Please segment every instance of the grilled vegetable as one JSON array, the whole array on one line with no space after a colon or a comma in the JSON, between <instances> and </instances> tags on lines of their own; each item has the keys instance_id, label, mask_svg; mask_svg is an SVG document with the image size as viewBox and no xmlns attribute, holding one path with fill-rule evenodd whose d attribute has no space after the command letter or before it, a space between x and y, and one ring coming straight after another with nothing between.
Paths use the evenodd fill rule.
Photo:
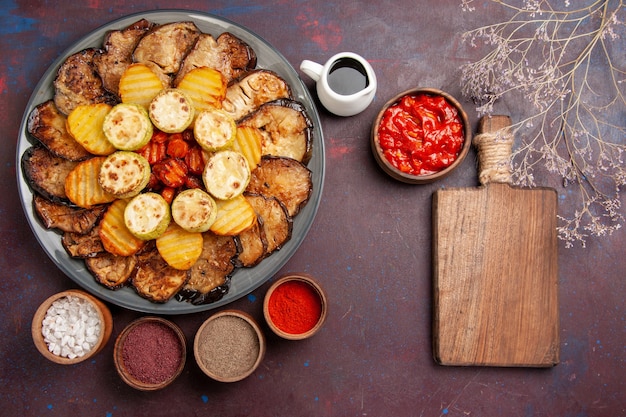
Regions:
<instances>
[{"instance_id":1,"label":"grilled vegetable","mask_svg":"<svg viewBox=\"0 0 626 417\"><path fill-rule=\"evenodd\" d=\"M160 91L168 87L148 65L141 63L136 63L128 66L121 76L119 82L119 95L123 103L131 103L141 105L143 108L148 109L149 104Z\"/></svg>"},{"instance_id":2,"label":"grilled vegetable","mask_svg":"<svg viewBox=\"0 0 626 417\"><path fill-rule=\"evenodd\" d=\"M286 209L279 200L273 197L267 197L257 194L246 194L245 197L250 203L259 217L263 228L267 243L265 255L266 256L281 248L283 244L291 238L292 228L292 220L289 216Z\"/></svg>"},{"instance_id":3,"label":"grilled vegetable","mask_svg":"<svg viewBox=\"0 0 626 417\"><path fill-rule=\"evenodd\" d=\"M216 200L217 208L217 216L210 228L211 231L219 235L229 235L234 236L246 230L252 226L256 220L257 216L251 204L241 195L228 200Z\"/></svg>"},{"instance_id":4,"label":"grilled vegetable","mask_svg":"<svg viewBox=\"0 0 626 417\"><path fill-rule=\"evenodd\" d=\"M135 152L123 151L118 151L107 157L102 165L99 173L98 180L101 186L105 191L114 195L118 198L128 198L133 197L145 188L149 181L151 172L149 163L144 157Z\"/></svg>"},{"instance_id":5,"label":"grilled vegetable","mask_svg":"<svg viewBox=\"0 0 626 417\"><path fill-rule=\"evenodd\" d=\"M125 286L134 272L137 261L136 256L119 256L104 252L97 256L85 259L85 263L88 269L92 274L97 282L107 288L112 290L116 290Z\"/></svg>"},{"instance_id":6,"label":"grilled vegetable","mask_svg":"<svg viewBox=\"0 0 626 417\"><path fill-rule=\"evenodd\" d=\"M123 216L125 225L133 236L142 240L150 240L159 237L167 228L170 222L171 217L169 205L161 195L151 192L147 192L136 196L131 199L125 207Z\"/></svg>"},{"instance_id":7,"label":"grilled vegetable","mask_svg":"<svg viewBox=\"0 0 626 417\"><path fill-rule=\"evenodd\" d=\"M146 249L137 255L137 266L130 282L140 296L156 303L164 303L170 300L185 284L189 278L189 273L185 270L178 270L168 265L159 253L154 244L149 244Z\"/></svg>"},{"instance_id":8,"label":"grilled vegetable","mask_svg":"<svg viewBox=\"0 0 626 417\"><path fill-rule=\"evenodd\" d=\"M260 129L263 134L262 151L263 155L283 156L292 158L307 164L311 156L312 124L302 104L292 100L283 99L263 104L258 110L241 120L237 126L251 126Z\"/></svg>"},{"instance_id":9,"label":"grilled vegetable","mask_svg":"<svg viewBox=\"0 0 626 417\"><path fill-rule=\"evenodd\" d=\"M229 85L222 106L223 110L236 120L240 119L247 115L252 113L258 109L262 104L280 99L286 99L291 98L291 89L285 80L272 71L259 69L246 73Z\"/></svg>"},{"instance_id":10,"label":"grilled vegetable","mask_svg":"<svg viewBox=\"0 0 626 417\"><path fill-rule=\"evenodd\" d=\"M85 208L91 208L97 205L112 202L117 198L114 195L107 192L100 186L98 178L101 167L107 157L101 156L95 157L79 163L69 173L65 179L64 185L65 193L70 201L80 207Z\"/></svg>"},{"instance_id":11,"label":"grilled vegetable","mask_svg":"<svg viewBox=\"0 0 626 417\"><path fill-rule=\"evenodd\" d=\"M230 148L235 140L237 128L234 119L224 112L218 109L210 109L200 112L195 121L193 130L196 141L203 149L210 152L214 152Z\"/></svg>"},{"instance_id":12,"label":"grilled vegetable","mask_svg":"<svg viewBox=\"0 0 626 417\"><path fill-rule=\"evenodd\" d=\"M254 170L260 164L262 153L262 135L259 129L249 126L242 126L237 129L233 150L241 153L246 159L251 170Z\"/></svg>"},{"instance_id":13,"label":"grilled vegetable","mask_svg":"<svg viewBox=\"0 0 626 417\"><path fill-rule=\"evenodd\" d=\"M128 204L128 200L116 200L109 206L100 223L100 228L99 235L106 251L112 254L122 256L130 256L138 252L144 246L145 242L141 239L137 238L126 226L124 216L126 208Z\"/></svg>"},{"instance_id":14,"label":"grilled vegetable","mask_svg":"<svg viewBox=\"0 0 626 417\"><path fill-rule=\"evenodd\" d=\"M217 217L217 205L211 196L200 189L195 188L181 191L174 199L171 205L171 211L172 217L177 224L184 229L190 232L207 232Z\"/></svg>"},{"instance_id":15,"label":"grilled vegetable","mask_svg":"<svg viewBox=\"0 0 626 417\"><path fill-rule=\"evenodd\" d=\"M193 22L173 22L154 27L149 33L142 37L134 50L133 55L134 61L142 63L149 62L153 62L159 66L164 73L169 74L173 74L179 71L182 61L189 51L193 46L200 35L200 31Z\"/></svg>"},{"instance_id":16,"label":"grilled vegetable","mask_svg":"<svg viewBox=\"0 0 626 417\"><path fill-rule=\"evenodd\" d=\"M29 115L27 128L29 133L48 149L52 153L57 156L74 161L80 161L88 158L92 155L71 136L67 130L67 117L60 112L52 100L49 100L36 106Z\"/></svg>"},{"instance_id":17,"label":"grilled vegetable","mask_svg":"<svg viewBox=\"0 0 626 417\"><path fill-rule=\"evenodd\" d=\"M65 115L69 115L76 106L85 104L104 103L113 105L117 102L117 98L105 89L101 79L97 73L94 62L94 57L99 51L94 48L89 48L70 55L63 63L58 70L57 74L53 83L54 89L54 101L58 109Z\"/></svg>"},{"instance_id":18,"label":"grilled vegetable","mask_svg":"<svg viewBox=\"0 0 626 417\"><path fill-rule=\"evenodd\" d=\"M189 301L195 305L208 303L218 301L228 292L230 280L230 276L234 269L233 260L237 254L237 247L232 237L226 236L219 236L207 231L207 233L203 233L203 246L201 255L190 269L190 279L175 297L179 300Z\"/></svg>"},{"instance_id":19,"label":"grilled vegetable","mask_svg":"<svg viewBox=\"0 0 626 417\"><path fill-rule=\"evenodd\" d=\"M188 270L196 261L199 257L202 251L202 234L198 232L190 232L185 230L175 223L170 223L165 232L156 239L156 245L159 252L168 265L179 270Z\"/></svg>"},{"instance_id":20,"label":"grilled vegetable","mask_svg":"<svg viewBox=\"0 0 626 417\"><path fill-rule=\"evenodd\" d=\"M155 127L164 132L171 133L181 132L191 125L195 115L193 104L190 98L182 90L174 89L164 89L150 103L148 109L149 115Z\"/></svg>"},{"instance_id":21,"label":"grilled vegetable","mask_svg":"<svg viewBox=\"0 0 626 417\"><path fill-rule=\"evenodd\" d=\"M94 103L96 104L77 105L67 117L67 127L68 131L75 140L89 152L95 155L108 155L114 152L116 149L111 142L107 139L103 130L103 124L112 107L105 103Z\"/></svg>"},{"instance_id":22,"label":"grilled vegetable","mask_svg":"<svg viewBox=\"0 0 626 417\"><path fill-rule=\"evenodd\" d=\"M239 266L248 268L256 265L266 257L268 244L263 225L263 220L257 216L257 221L253 226L237 235L235 238L239 248L239 252L236 263Z\"/></svg>"},{"instance_id":23,"label":"grilled vegetable","mask_svg":"<svg viewBox=\"0 0 626 417\"><path fill-rule=\"evenodd\" d=\"M86 234L69 232L63 233L61 240L62 245L69 255L74 258L89 258L97 256L106 251L99 234L100 229L97 225Z\"/></svg>"},{"instance_id":24,"label":"grilled vegetable","mask_svg":"<svg viewBox=\"0 0 626 417\"><path fill-rule=\"evenodd\" d=\"M103 44L103 50L96 54L93 59L96 70L102 80L105 89L119 96L119 89L120 79L125 70L132 62L132 54L139 41L154 25L146 19L141 19L121 30L112 30L106 33Z\"/></svg>"},{"instance_id":25,"label":"grilled vegetable","mask_svg":"<svg viewBox=\"0 0 626 417\"><path fill-rule=\"evenodd\" d=\"M47 229L57 229L62 231L83 234L89 233L94 227L106 209L106 206L100 206L90 209L79 208L60 203L56 203L38 195L34 195L33 204L36 213Z\"/></svg>"},{"instance_id":26,"label":"grilled vegetable","mask_svg":"<svg viewBox=\"0 0 626 417\"><path fill-rule=\"evenodd\" d=\"M208 192L214 197L218 199L225 200L233 198L243 193L250 180L250 169L244 155L234 151L226 150L212 154L208 160L203 173L203 182Z\"/></svg>"},{"instance_id":27,"label":"grilled vegetable","mask_svg":"<svg viewBox=\"0 0 626 417\"><path fill-rule=\"evenodd\" d=\"M197 113L207 110L221 107L226 94L226 90L227 82L222 73L213 68L205 67L198 67L187 72L178 84L177 88L185 92L190 98Z\"/></svg>"},{"instance_id":28,"label":"grilled vegetable","mask_svg":"<svg viewBox=\"0 0 626 417\"><path fill-rule=\"evenodd\" d=\"M153 132L153 128L146 110L138 104L126 103L121 103L112 108L104 120L102 128L107 139L116 149L131 151L138 150L147 144L151 139Z\"/></svg>"},{"instance_id":29,"label":"grilled vegetable","mask_svg":"<svg viewBox=\"0 0 626 417\"><path fill-rule=\"evenodd\" d=\"M65 181L70 172L78 165L78 162L71 161L54 155L48 150L41 146L34 146L27 149L22 156L21 161L21 166L25 177L31 189L48 199L57 202L67 202L68 198L64 188Z\"/></svg>"},{"instance_id":30,"label":"grilled vegetable","mask_svg":"<svg viewBox=\"0 0 626 417\"><path fill-rule=\"evenodd\" d=\"M256 66L256 55L253 49L243 41L229 32L225 32L218 36L217 41L211 34L200 34L192 49L184 59L183 63L174 80L174 85L177 86L188 72L199 67L206 67L213 68L222 73L225 78L226 84L238 77L240 73L250 70Z\"/></svg>"},{"instance_id":31,"label":"grilled vegetable","mask_svg":"<svg viewBox=\"0 0 626 417\"><path fill-rule=\"evenodd\" d=\"M286 207L290 216L294 217L307 202L311 194L313 188L310 170L301 163L295 160L288 158L280 158L268 156L264 156L258 168L252 173L250 182L246 191L253 193L258 193L267 196L272 196L278 198Z\"/></svg>"}]
</instances>

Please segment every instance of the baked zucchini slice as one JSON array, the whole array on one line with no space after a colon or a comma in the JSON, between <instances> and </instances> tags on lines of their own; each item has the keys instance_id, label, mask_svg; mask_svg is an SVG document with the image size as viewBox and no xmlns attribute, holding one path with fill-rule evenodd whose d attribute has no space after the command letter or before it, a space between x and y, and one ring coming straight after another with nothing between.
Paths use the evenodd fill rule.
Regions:
<instances>
[{"instance_id":1,"label":"baked zucchini slice","mask_svg":"<svg viewBox=\"0 0 626 417\"><path fill-rule=\"evenodd\" d=\"M150 165L146 159L138 153L127 151L117 151L106 158L100 169L98 180L103 189L119 198L130 198L135 196L141 192L147 185L149 181L151 170Z\"/></svg>"},{"instance_id":2,"label":"baked zucchini slice","mask_svg":"<svg viewBox=\"0 0 626 417\"><path fill-rule=\"evenodd\" d=\"M237 130L235 120L223 111L216 109L210 109L199 113L194 124L194 136L198 144L206 151L213 152L230 148L234 143Z\"/></svg>"},{"instance_id":3,"label":"baked zucchini slice","mask_svg":"<svg viewBox=\"0 0 626 417\"><path fill-rule=\"evenodd\" d=\"M199 189L195 188L185 190L179 193L172 202L171 207L171 212L173 220L181 227L190 232L204 232L208 230L217 218L217 206L215 200L207 193Z\"/></svg>"},{"instance_id":4,"label":"baked zucchini slice","mask_svg":"<svg viewBox=\"0 0 626 417\"><path fill-rule=\"evenodd\" d=\"M175 133L182 132L190 126L195 116L195 112L193 103L186 93L181 90L172 88L168 88L159 92L151 102L148 109L149 116L153 123L158 129L167 133Z\"/></svg>"},{"instance_id":5,"label":"baked zucchini slice","mask_svg":"<svg viewBox=\"0 0 626 417\"><path fill-rule=\"evenodd\" d=\"M103 128L104 133L109 142L118 150L134 151L140 149L150 141L153 133L153 127L147 112L141 105L130 103L122 103L113 107L104 119Z\"/></svg>"},{"instance_id":6,"label":"baked zucchini slice","mask_svg":"<svg viewBox=\"0 0 626 417\"><path fill-rule=\"evenodd\" d=\"M150 240L159 237L167 228L171 220L170 207L166 200L159 194L152 192L148 192L137 195L130 200L124 211L124 222L129 231L138 238L144 240Z\"/></svg>"},{"instance_id":7,"label":"baked zucchini slice","mask_svg":"<svg viewBox=\"0 0 626 417\"><path fill-rule=\"evenodd\" d=\"M241 154L237 152L229 150L213 153L208 160L203 173L203 182L208 192L214 197L221 200L227 200L241 195L249 183L251 172L246 158Z\"/></svg>"}]
</instances>

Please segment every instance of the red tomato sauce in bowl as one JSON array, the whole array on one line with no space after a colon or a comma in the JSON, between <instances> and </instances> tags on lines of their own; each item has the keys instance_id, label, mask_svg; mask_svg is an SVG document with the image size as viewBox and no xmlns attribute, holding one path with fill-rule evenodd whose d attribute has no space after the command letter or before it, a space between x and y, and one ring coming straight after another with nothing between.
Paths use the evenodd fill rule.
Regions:
<instances>
[{"instance_id":1,"label":"red tomato sauce in bowl","mask_svg":"<svg viewBox=\"0 0 626 417\"><path fill-rule=\"evenodd\" d=\"M417 93L404 96L396 103L387 108L382 115L378 127L378 138L383 155L390 164L402 172L416 176L433 174L450 166L459 156L464 145L465 137L463 121L456 107L450 103L443 96L426 93Z\"/></svg>"}]
</instances>

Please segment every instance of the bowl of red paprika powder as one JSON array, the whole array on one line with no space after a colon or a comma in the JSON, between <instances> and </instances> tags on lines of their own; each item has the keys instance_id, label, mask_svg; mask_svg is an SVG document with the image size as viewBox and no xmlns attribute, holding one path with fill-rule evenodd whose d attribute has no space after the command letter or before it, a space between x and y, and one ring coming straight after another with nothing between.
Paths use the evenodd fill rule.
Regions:
<instances>
[{"instance_id":1,"label":"bowl of red paprika powder","mask_svg":"<svg viewBox=\"0 0 626 417\"><path fill-rule=\"evenodd\" d=\"M462 163L471 146L472 135L467 115L458 101L448 93L432 88L415 88L401 93L389 100L382 108L372 126L371 145L375 159L382 170L395 179L408 184L425 184L444 178Z\"/></svg>"},{"instance_id":2,"label":"bowl of red paprika powder","mask_svg":"<svg viewBox=\"0 0 626 417\"><path fill-rule=\"evenodd\" d=\"M301 273L282 276L271 286L265 296L263 308L265 320L272 331L280 337L291 340L301 340L311 337L319 331L327 317L327 297L320 285L310 276L306 274Z\"/></svg>"},{"instance_id":3,"label":"bowl of red paprika powder","mask_svg":"<svg viewBox=\"0 0 626 417\"><path fill-rule=\"evenodd\" d=\"M186 339L181 329L174 323L162 318L154 316L146 316L129 323L117 338L114 349L114 362L121 379L133 388L142 391L154 391L164 388L169 385L182 373L186 360Z\"/></svg>"}]
</instances>

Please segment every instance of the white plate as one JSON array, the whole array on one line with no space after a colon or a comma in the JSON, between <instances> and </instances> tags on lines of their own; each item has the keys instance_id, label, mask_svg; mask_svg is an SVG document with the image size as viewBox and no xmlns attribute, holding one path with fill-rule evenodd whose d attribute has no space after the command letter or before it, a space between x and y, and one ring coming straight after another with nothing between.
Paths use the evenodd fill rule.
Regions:
<instances>
[{"instance_id":1,"label":"white plate","mask_svg":"<svg viewBox=\"0 0 626 417\"><path fill-rule=\"evenodd\" d=\"M222 18L199 12L172 10L161 10L130 15L102 26L84 37L63 53L48 69L35 88L23 116L17 145L18 185L21 200L26 217L41 246L58 267L73 280L87 291L107 301L122 307L142 312L160 314L184 314L208 310L222 306L246 295L264 283L281 269L294 254L304 239L313 223L321 198L325 169L323 134L318 114L309 92L290 63L273 47L257 35L243 27ZM294 219L292 238L279 250L251 269L237 269L232 276L229 292L220 300L214 303L199 305L173 300L163 304L156 304L139 297L131 287L114 291L107 289L96 282L82 260L71 259L63 247L59 233L48 230L43 226L33 209L33 196L21 169L21 155L35 142L26 132L28 116L35 106L53 97L52 84L58 68L69 55L89 47L101 47L105 33L109 30L122 29L142 18L157 23L164 23L191 20L204 32L216 37L223 32L228 31L249 44L257 53L257 67L275 71L290 84L295 99L303 104L313 124L313 154L308 166L312 173L313 191L308 203Z\"/></svg>"}]
</instances>

